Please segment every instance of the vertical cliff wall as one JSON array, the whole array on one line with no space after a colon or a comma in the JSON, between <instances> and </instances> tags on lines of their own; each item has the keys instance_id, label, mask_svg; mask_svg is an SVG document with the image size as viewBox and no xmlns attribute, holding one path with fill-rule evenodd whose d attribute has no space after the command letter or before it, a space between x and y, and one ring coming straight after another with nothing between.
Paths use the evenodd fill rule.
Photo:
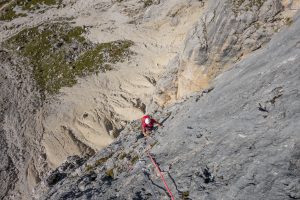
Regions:
<instances>
[{"instance_id":1,"label":"vertical cliff wall","mask_svg":"<svg viewBox=\"0 0 300 200\"><path fill-rule=\"evenodd\" d=\"M170 62L165 73L165 77L158 82L156 94L154 100L160 105L164 105L187 96L194 92L202 90L208 87L209 83L219 74L240 60L245 58L252 52L261 48L269 42L273 35L279 31L283 25L290 25L293 16L298 9L292 10L288 3L277 0L266 0L262 1L250 0L235 1L237 0L222 0L220 1L207 1L207 7L206 11L186 36L183 50ZM294 2L294 8L298 8L299 4Z\"/></svg>"}]
</instances>

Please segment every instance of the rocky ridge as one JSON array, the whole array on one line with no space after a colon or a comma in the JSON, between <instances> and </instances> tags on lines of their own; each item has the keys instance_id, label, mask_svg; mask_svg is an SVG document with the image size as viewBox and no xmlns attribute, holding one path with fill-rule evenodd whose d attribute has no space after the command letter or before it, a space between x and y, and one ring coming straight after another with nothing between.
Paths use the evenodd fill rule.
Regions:
<instances>
[{"instance_id":1,"label":"rocky ridge","mask_svg":"<svg viewBox=\"0 0 300 200\"><path fill-rule=\"evenodd\" d=\"M273 34L279 31L282 26L289 23L293 14L288 8L288 4L283 2L270 0L264 1L246 0L248 1L221 1L207 2L207 9L188 33L185 39L184 47L170 62L166 71L163 76L158 82L154 100L161 106L175 101L207 87L212 79L227 69L240 60L246 58L248 54L262 47L269 42Z\"/></svg>"}]
</instances>

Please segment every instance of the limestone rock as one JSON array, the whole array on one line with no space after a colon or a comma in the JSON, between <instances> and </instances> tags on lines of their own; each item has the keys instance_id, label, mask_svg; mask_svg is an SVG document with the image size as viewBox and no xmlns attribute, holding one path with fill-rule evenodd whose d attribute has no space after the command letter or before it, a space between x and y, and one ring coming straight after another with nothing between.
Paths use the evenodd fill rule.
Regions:
<instances>
[{"instance_id":1,"label":"limestone rock","mask_svg":"<svg viewBox=\"0 0 300 200\"><path fill-rule=\"evenodd\" d=\"M162 168L177 199L251 199L255 193L255 199L286 199L299 198L299 149L297 145L299 128L298 124L299 74L299 23L297 17L293 18L300 5L298 1L254 0L77 0L52 1L58 5L37 5L36 1L26 1L25 5L36 4L23 11L20 6L14 7L16 1L0 0L1 11L13 8L9 14L17 13L13 20L0 20L0 92L0 200L27 200L32 198L32 190L36 199L150 199L157 195L161 199L168 199L153 166L148 161L144 151L150 148ZM35 44L35 38L29 36L34 29L46 35L38 48L41 52L49 39L49 52L42 52L44 57L57 61L47 54L66 52L60 55L61 61L47 67L59 66L63 69L76 69L67 64L76 62L82 54L98 44L125 39L133 42L131 59L127 59L122 63L105 63L106 68L88 76L76 77L77 85L61 88L58 94L48 96L38 88L34 67L28 57L20 54L26 49L28 54L33 57L38 54L34 45L17 44L11 48L4 42L21 33L27 33L18 39L25 44L28 38ZM140 133L140 117L146 112L166 123L165 127L158 130L148 141ZM47 27L54 23L80 28L66 37L56 40L58 35L49 33ZM85 68L88 63L100 54L90 52L81 68ZM80 31L79 41L71 37L77 35ZM48 80L48 74L41 79ZM273 36L277 37L268 45Z\"/></svg>"},{"instance_id":2,"label":"limestone rock","mask_svg":"<svg viewBox=\"0 0 300 200\"><path fill-rule=\"evenodd\" d=\"M183 101L169 106L162 112L157 112L154 116L164 122L164 126L153 133L150 138L144 138L138 137L139 131L129 129L130 125L122 131L116 141L86 161L93 166L93 170L97 170L97 177L91 179L78 187L78 183L89 177L90 171L78 177L65 177L60 185L56 185L43 195L41 199L163 199L169 199L163 185L146 153L148 148L158 164L172 192L176 199L271 199L278 200L299 198L300 173L299 168L300 159L299 154L300 104L298 100L300 96L299 80L300 68L300 16L298 15L291 27L282 31L273 38L268 45L239 62L235 64L232 68L216 78L214 86L202 93L197 93ZM118 172L114 177L111 173L111 167ZM151 140L157 141L152 144Z\"/></svg>"},{"instance_id":3,"label":"limestone rock","mask_svg":"<svg viewBox=\"0 0 300 200\"><path fill-rule=\"evenodd\" d=\"M242 1L221 0L217 1L206 1L207 7L206 13L203 15L189 32L185 40L184 50L179 53L179 65L177 65L177 73L173 70L173 61L167 66L172 66L165 74L169 79L159 79L157 90L156 101L161 105L167 104L186 96L194 92L200 91L208 87L212 79L230 66L248 55L249 53L258 49L265 45L270 40L272 36L283 24L283 20L280 13L284 11L284 7L279 0L252 1ZM166 85L167 90L162 91L160 85Z\"/></svg>"}]
</instances>

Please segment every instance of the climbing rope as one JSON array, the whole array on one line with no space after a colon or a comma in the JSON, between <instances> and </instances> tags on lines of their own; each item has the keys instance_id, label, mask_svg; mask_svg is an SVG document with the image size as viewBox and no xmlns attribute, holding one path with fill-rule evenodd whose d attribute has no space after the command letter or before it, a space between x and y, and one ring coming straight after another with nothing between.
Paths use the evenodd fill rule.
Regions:
<instances>
[{"instance_id":1,"label":"climbing rope","mask_svg":"<svg viewBox=\"0 0 300 200\"><path fill-rule=\"evenodd\" d=\"M168 192L170 196L171 200L174 200L174 197L166 182L164 177L159 167L149 152L148 150L147 153L147 154L151 161L158 171L163 182L165 187Z\"/></svg>"}]
</instances>

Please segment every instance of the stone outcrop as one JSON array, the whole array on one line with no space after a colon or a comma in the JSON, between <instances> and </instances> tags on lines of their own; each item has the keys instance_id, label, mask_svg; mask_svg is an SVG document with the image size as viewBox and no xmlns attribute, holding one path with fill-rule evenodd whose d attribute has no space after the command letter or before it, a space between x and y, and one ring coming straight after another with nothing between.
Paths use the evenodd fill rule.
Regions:
<instances>
[{"instance_id":1,"label":"stone outcrop","mask_svg":"<svg viewBox=\"0 0 300 200\"><path fill-rule=\"evenodd\" d=\"M1 50L0 55L1 62L0 73L0 81L1 97L0 101L1 107L0 132L1 150L0 155L1 159L0 170L1 168L0 191L0 199L20 199L23 197L29 199L30 197L29 191L33 190L33 186L39 182L45 171L49 170L46 163L46 158L42 147L39 145L43 135L43 125L42 127L43 113L40 108L41 103L39 94L35 87L28 70L23 68L20 61L13 58L5 51Z\"/></svg>"},{"instance_id":2,"label":"stone outcrop","mask_svg":"<svg viewBox=\"0 0 300 200\"><path fill-rule=\"evenodd\" d=\"M146 148L150 150L163 172L176 199L287 199L300 199L299 143L300 139L299 135L300 105L298 100L300 96L299 80L300 68L300 19L299 15L293 19L293 24L279 33L263 48L237 63L229 70L218 76L214 82L214 87L206 91L195 93L185 100L168 107L162 112L157 112L154 116L164 122L164 128L156 130L150 138L142 138L139 132L139 122L135 121L128 125L115 142L99 152L80 167L52 186L48 187L48 192L42 195L39 199L169 199L166 191L154 168L145 153Z\"/></svg>"},{"instance_id":3,"label":"stone outcrop","mask_svg":"<svg viewBox=\"0 0 300 200\"><path fill-rule=\"evenodd\" d=\"M246 57L250 53L264 46L271 38L274 33L278 32L288 17L283 14L288 9L278 0L265 0L261 1L251 0L220 0L216 1L207 1L206 13L202 15L192 29L187 35L183 50L169 63L164 76L157 84L157 90L154 99L160 106L168 104L208 87L211 81L215 77L238 61Z\"/></svg>"}]
</instances>

